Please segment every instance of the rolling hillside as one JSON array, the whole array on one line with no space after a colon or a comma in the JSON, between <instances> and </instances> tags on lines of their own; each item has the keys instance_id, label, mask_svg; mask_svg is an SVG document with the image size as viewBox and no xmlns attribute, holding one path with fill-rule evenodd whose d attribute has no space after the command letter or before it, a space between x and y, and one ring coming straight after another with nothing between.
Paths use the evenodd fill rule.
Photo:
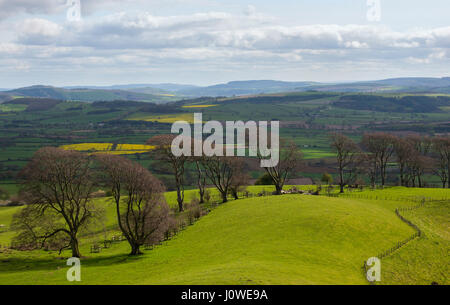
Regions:
<instances>
[{"instance_id":1,"label":"rolling hillside","mask_svg":"<svg viewBox=\"0 0 450 305\"><path fill-rule=\"evenodd\" d=\"M364 260L412 234L413 230L398 219L393 212L394 207L400 205L408 206L407 202L396 202L308 196L288 196L274 197L273 196L233 201L220 206L171 240L138 258L127 258L128 246L125 242L97 254L89 254L89 244L83 243L82 252L89 257L82 260L82 284L272 284L367 284L361 269ZM17 284L67 284L65 261L57 259L57 254L37 252L6 255L7 264L0 264L0 283ZM395 284L401 284L408 274L400 274L403 270L391 265L386 271L402 279ZM425 280L433 279L433 270L429 270Z\"/></svg>"},{"instance_id":2,"label":"rolling hillside","mask_svg":"<svg viewBox=\"0 0 450 305\"><path fill-rule=\"evenodd\" d=\"M141 93L115 89L114 90L81 88L75 89L66 89L47 86L33 86L29 87L21 88L10 91L2 92L5 94L12 96L26 97L47 98L61 100L67 100L88 102L101 101L127 100L136 101L160 103L164 103L175 100L175 97L166 95Z\"/></svg>"}]
</instances>

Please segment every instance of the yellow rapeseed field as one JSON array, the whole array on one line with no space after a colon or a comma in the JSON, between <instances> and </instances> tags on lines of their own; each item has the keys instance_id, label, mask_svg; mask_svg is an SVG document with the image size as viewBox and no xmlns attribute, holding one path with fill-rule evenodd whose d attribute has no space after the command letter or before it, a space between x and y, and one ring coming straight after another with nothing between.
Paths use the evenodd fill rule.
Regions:
<instances>
[{"instance_id":1,"label":"yellow rapeseed field","mask_svg":"<svg viewBox=\"0 0 450 305\"><path fill-rule=\"evenodd\" d=\"M74 144L61 146L60 148L61 148L65 150L86 151L106 151L111 150L111 149L113 145L112 143L81 143L77 144Z\"/></svg>"},{"instance_id":2,"label":"yellow rapeseed field","mask_svg":"<svg viewBox=\"0 0 450 305\"><path fill-rule=\"evenodd\" d=\"M139 150L136 150L132 151L101 151L93 153L95 154L101 154L118 155L124 155L137 154L141 154L149 152L147 151L149 150L137 151Z\"/></svg>"},{"instance_id":3,"label":"yellow rapeseed field","mask_svg":"<svg viewBox=\"0 0 450 305\"><path fill-rule=\"evenodd\" d=\"M182 107L183 108L206 108L215 107L219 105L187 105Z\"/></svg>"},{"instance_id":4,"label":"yellow rapeseed field","mask_svg":"<svg viewBox=\"0 0 450 305\"><path fill-rule=\"evenodd\" d=\"M134 144L118 144L113 151L113 143L80 143L78 144L72 144L59 147L66 150L72 150L84 152L88 152L92 154L100 154L98 153L117 155L140 154L146 153L150 150L154 149L155 147L150 145Z\"/></svg>"},{"instance_id":5,"label":"yellow rapeseed field","mask_svg":"<svg viewBox=\"0 0 450 305\"><path fill-rule=\"evenodd\" d=\"M132 116L128 118L128 120L137 121L157 122L162 123L174 123L178 121L185 121L191 124L195 123L194 122L194 118L192 113L184 113L182 114L158 115L148 116Z\"/></svg>"},{"instance_id":6,"label":"yellow rapeseed field","mask_svg":"<svg viewBox=\"0 0 450 305\"><path fill-rule=\"evenodd\" d=\"M155 146L148 145L134 144L118 144L116 150L121 151L134 151L138 150L143 151L151 150L155 148Z\"/></svg>"}]
</instances>

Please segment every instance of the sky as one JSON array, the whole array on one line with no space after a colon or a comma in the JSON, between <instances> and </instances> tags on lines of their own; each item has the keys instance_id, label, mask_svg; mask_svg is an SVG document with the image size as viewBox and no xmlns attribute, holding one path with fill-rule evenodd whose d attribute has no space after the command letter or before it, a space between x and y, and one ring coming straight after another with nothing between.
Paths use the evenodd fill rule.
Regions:
<instances>
[{"instance_id":1,"label":"sky","mask_svg":"<svg viewBox=\"0 0 450 305\"><path fill-rule=\"evenodd\" d=\"M336 82L373 80L397 77L450 77L450 1L444 0L252 0L0 0L0 88L14 88L39 84L58 86L131 84L144 83L175 83L201 85L209 85L237 80L275 79L273 80Z\"/></svg>"}]
</instances>

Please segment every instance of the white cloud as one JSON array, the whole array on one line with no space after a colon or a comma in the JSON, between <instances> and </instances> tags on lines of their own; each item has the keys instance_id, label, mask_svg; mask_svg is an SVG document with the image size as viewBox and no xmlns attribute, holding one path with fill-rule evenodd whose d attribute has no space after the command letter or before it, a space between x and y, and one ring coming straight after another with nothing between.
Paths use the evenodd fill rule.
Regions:
<instances>
[{"instance_id":1,"label":"white cloud","mask_svg":"<svg viewBox=\"0 0 450 305\"><path fill-rule=\"evenodd\" d=\"M160 16L144 12L132 14L125 12L86 18L80 23L63 22L59 23L41 18L7 21L15 24L11 40L0 42L0 55L27 64L23 66L30 70L63 71L69 67L78 71L91 71L95 67L96 71L134 72L156 71L167 73L183 70L210 73L215 70L235 74L256 71L267 73L294 73L298 70L330 71L334 66L337 71L383 71L396 68L400 70L405 67L412 70L416 67L438 65L442 68L449 67L450 27L430 29L417 29L399 32L383 25L325 24L286 26L270 16L261 14L251 6L245 13L211 12L172 16ZM19 67L16 61L0 61L0 68Z\"/></svg>"},{"instance_id":2,"label":"white cloud","mask_svg":"<svg viewBox=\"0 0 450 305\"><path fill-rule=\"evenodd\" d=\"M19 37L19 41L25 44L38 45L42 45L56 43L62 37L60 36L63 32L63 27L53 22L49 21L45 19L34 18L24 20L18 27Z\"/></svg>"},{"instance_id":3,"label":"white cloud","mask_svg":"<svg viewBox=\"0 0 450 305\"><path fill-rule=\"evenodd\" d=\"M269 17L258 14L242 15L235 15L219 12L211 12L180 16L155 16L148 13L133 15L122 13L111 15L98 19L89 20L77 25L68 23L63 26L41 19L27 19L19 27L21 32L18 36L18 42L26 44L51 44L71 46L85 46L97 49L147 49L184 48L223 48L273 50L306 50L361 49L403 49L426 48L450 48L450 27L439 28L425 31L396 32L384 26L368 25L314 25L289 27L277 25Z\"/></svg>"},{"instance_id":4,"label":"white cloud","mask_svg":"<svg viewBox=\"0 0 450 305\"><path fill-rule=\"evenodd\" d=\"M36 14L49 14L59 12L65 7L67 0L38 0L40 1L32 0L0 0L0 20L8 18L16 15L21 13Z\"/></svg>"}]
</instances>

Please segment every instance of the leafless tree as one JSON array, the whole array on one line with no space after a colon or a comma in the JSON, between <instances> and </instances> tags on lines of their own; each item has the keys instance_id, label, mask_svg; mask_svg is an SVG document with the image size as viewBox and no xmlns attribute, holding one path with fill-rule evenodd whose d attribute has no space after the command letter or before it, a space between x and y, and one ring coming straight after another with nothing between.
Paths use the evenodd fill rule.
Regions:
<instances>
[{"instance_id":1,"label":"leafless tree","mask_svg":"<svg viewBox=\"0 0 450 305\"><path fill-rule=\"evenodd\" d=\"M428 137L424 137L412 135L406 138L406 141L408 141L412 147L410 154L410 166L413 173L414 180L413 183L415 186L415 179L417 179L418 185L419 187L423 187L423 176L425 172L432 163L430 156L432 149L432 139Z\"/></svg>"},{"instance_id":2,"label":"leafless tree","mask_svg":"<svg viewBox=\"0 0 450 305\"><path fill-rule=\"evenodd\" d=\"M444 189L447 182L450 189L450 137L438 137L433 139L433 150L437 156L437 160L435 163L434 171L440 178Z\"/></svg>"},{"instance_id":3,"label":"leafless tree","mask_svg":"<svg viewBox=\"0 0 450 305\"><path fill-rule=\"evenodd\" d=\"M246 171L244 159L240 158L237 158L239 159L235 161L236 163L234 166L235 170L231 180L230 187L230 192L232 196L233 196L235 200L239 199L239 192L243 192L249 184L250 177Z\"/></svg>"},{"instance_id":4,"label":"leafless tree","mask_svg":"<svg viewBox=\"0 0 450 305\"><path fill-rule=\"evenodd\" d=\"M69 242L73 257L81 257L79 249L78 233L94 219L97 217L99 210L91 201L91 195L93 187L91 168L91 160L89 156L75 151L67 151L57 148L47 147L39 150L35 153L32 159L24 168L19 175L23 180L24 200L35 208L37 217L51 213L55 213L63 220L44 236L39 236L45 240L60 233L65 233L69 238Z\"/></svg>"},{"instance_id":5,"label":"leafless tree","mask_svg":"<svg viewBox=\"0 0 450 305\"><path fill-rule=\"evenodd\" d=\"M155 149L151 151L151 154L156 157L157 160L170 164L174 175L177 195L177 201L180 212L183 211L184 195L184 176L186 163L189 159L189 157L184 155L180 156L175 156L172 152L171 148L172 146L172 142L176 135L157 135L148 140L147 144L155 146Z\"/></svg>"},{"instance_id":6,"label":"leafless tree","mask_svg":"<svg viewBox=\"0 0 450 305\"><path fill-rule=\"evenodd\" d=\"M378 170L377 163L375 158L373 154L367 153L362 153L360 157L361 163L361 168L365 174L369 177L371 187L375 189L378 174Z\"/></svg>"},{"instance_id":7,"label":"leafless tree","mask_svg":"<svg viewBox=\"0 0 450 305\"><path fill-rule=\"evenodd\" d=\"M43 211L34 205L27 205L14 214L11 223L11 230L17 233L16 234L11 241L12 248L19 250L33 250L41 248L49 250L59 250L60 254L65 249L70 247L70 239L68 235L62 231L57 233L53 234L59 227L63 226L61 218L58 214L50 210Z\"/></svg>"},{"instance_id":8,"label":"leafless tree","mask_svg":"<svg viewBox=\"0 0 450 305\"><path fill-rule=\"evenodd\" d=\"M336 156L338 168L339 178L340 192L343 193L344 191L344 187L356 179L357 170L359 161L361 161L360 154L361 153L359 147L348 137L342 134L334 133L330 135L332 143L331 144L332 149L336 152Z\"/></svg>"},{"instance_id":9,"label":"leafless tree","mask_svg":"<svg viewBox=\"0 0 450 305\"><path fill-rule=\"evenodd\" d=\"M197 173L197 185L199 193L199 204L203 204L205 202L204 195L205 197L206 187L206 175L205 171L202 167L202 163L203 157L192 157L192 161L194 162Z\"/></svg>"},{"instance_id":10,"label":"leafless tree","mask_svg":"<svg viewBox=\"0 0 450 305\"><path fill-rule=\"evenodd\" d=\"M270 175L276 190L276 195L281 195L283 187L289 176L299 170L301 166L303 156L298 146L292 141L281 140L280 142L279 161L277 165L272 167L268 167L264 168L266 172ZM263 159L260 154L258 158Z\"/></svg>"},{"instance_id":11,"label":"leafless tree","mask_svg":"<svg viewBox=\"0 0 450 305\"><path fill-rule=\"evenodd\" d=\"M386 173L388 164L394 152L394 136L389 134L380 132L381 133L365 134L363 137L362 144L366 149L373 157L381 178L381 184L383 187L386 183Z\"/></svg>"},{"instance_id":12,"label":"leafless tree","mask_svg":"<svg viewBox=\"0 0 450 305\"><path fill-rule=\"evenodd\" d=\"M406 136L406 140L410 142L415 149L422 155L424 156L428 156L431 152L432 150L432 146L433 142L431 138L426 136L423 137L415 135L411 135L407 137Z\"/></svg>"},{"instance_id":13,"label":"leafless tree","mask_svg":"<svg viewBox=\"0 0 450 305\"><path fill-rule=\"evenodd\" d=\"M410 153L410 155L407 161L408 173L408 182L412 184L413 187L423 187L423 181L422 177L427 166L431 163L429 158L421 154L417 150L413 149ZM417 184L415 183L417 179Z\"/></svg>"},{"instance_id":14,"label":"leafless tree","mask_svg":"<svg viewBox=\"0 0 450 305\"><path fill-rule=\"evenodd\" d=\"M407 180L405 176L408 170L407 166L410 162L411 158L411 155L414 150L414 148L409 141L406 140L401 138L396 137L394 140L394 149L398 166L399 167L400 183L401 186L406 186L407 182Z\"/></svg>"},{"instance_id":15,"label":"leafless tree","mask_svg":"<svg viewBox=\"0 0 450 305\"><path fill-rule=\"evenodd\" d=\"M232 183L233 175L236 174L239 169L240 163L240 158L235 157L215 156L209 157L204 157L201 162L206 174L208 178L211 182L217 189L221 195L223 204L228 201L227 197Z\"/></svg>"},{"instance_id":16,"label":"leafless tree","mask_svg":"<svg viewBox=\"0 0 450 305\"><path fill-rule=\"evenodd\" d=\"M119 228L131 246L131 251L130 255L137 255L141 254L140 247L146 243L153 242L162 239L168 225L169 208L164 199L164 185L147 170L140 165L130 160L123 157L110 155L99 155L98 158L102 169L106 176L103 179L111 190L115 204Z\"/></svg>"}]
</instances>

